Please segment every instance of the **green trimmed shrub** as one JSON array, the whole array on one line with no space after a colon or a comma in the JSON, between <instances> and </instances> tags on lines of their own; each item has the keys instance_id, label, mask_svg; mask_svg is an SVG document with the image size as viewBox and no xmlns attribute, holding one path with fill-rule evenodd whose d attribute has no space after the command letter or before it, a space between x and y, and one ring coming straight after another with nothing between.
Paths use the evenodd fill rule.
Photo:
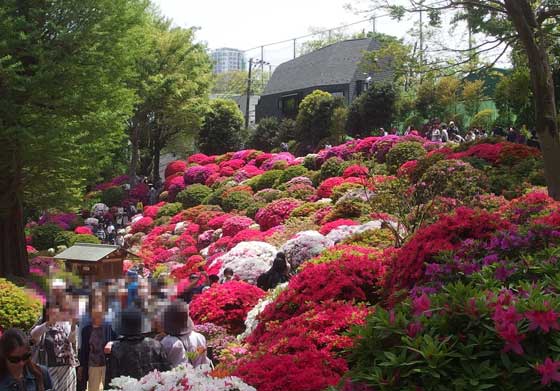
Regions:
<instances>
[{"instance_id":1,"label":"green trimmed shrub","mask_svg":"<svg viewBox=\"0 0 560 391\"><path fill-rule=\"evenodd\" d=\"M268 188L272 188L277 180L282 176L283 172L282 170L271 170L259 175L251 178L244 183L252 188L256 192Z\"/></svg>"},{"instance_id":2,"label":"green trimmed shrub","mask_svg":"<svg viewBox=\"0 0 560 391\"><path fill-rule=\"evenodd\" d=\"M304 176L308 175L309 171L308 169L300 165L294 165L296 166L291 166L283 170L282 174L276 182L275 187L277 187L286 183L292 179L296 177Z\"/></svg>"},{"instance_id":3,"label":"green trimmed shrub","mask_svg":"<svg viewBox=\"0 0 560 391\"><path fill-rule=\"evenodd\" d=\"M177 214L183 210L183 204L179 202L174 202L176 203L169 203L163 206L159 209L157 214L157 218L160 218L166 216L173 216Z\"/></svg>"},{"instance_id":4,"label":"green trimmed shrub","mask_svg":"<svg viewBox=\"0 0 560 391\"><path fill-rule=\"evenodd\" d=\"M250 193L241 191L233 191L222 199L221 206L225 212L229 212L233 210L245 210L254 203L253 197Z\"/></svg>"},{"instance_id":5,"label":"green trimmed shrub","mask_svg":"<svg viewBox=\"0 0 560 391\"><path fill-rule=\"evenodd\" d=\"M432 195L454 198L461 200L466 200L474 196L483 193L487 186L487 179L481 171L476 169L466 162L458 160L442 160L429 167L422 177L421 182L425 183L428 193Z\"/></svg>"},{"instance_id":6,"label":"green trimmed shrub","mask_svg":"<svg viewBox=\"0 0 560 391\"><path fill-rule=\"evenodd\" d=\"M17 286L5 279L0 278L0 328L5 329L13 327L19 328L23 330L29 330L37 321L41 313L41 304L39 300L31 296L21 288Z\"/></svg>"},{"instance_id":7,"label":"green trimmed shrub","mask_svg":"<svg viewBox=\"0 0 560 391\"><path fill-rule=\"evenodd\" d=\"M417 160L425 156L426 152L421 143L412 141L398 143L390 149L386 156L386 162L387 168L391 174L395 174L400 166L405 163L412 160Z\"/></svg>"},{"instance_id":8,"label":"green trimmed shrub","mask_svg":"<svg viewBox=\"0 0 560 391\"><path fill-rule=\"evenodd\" d=\"M342 176L343 172L345 168L345 162L341 159L337 157L331 157L322 164L320 171L320 180L323 181L326 179L333 177L337 177Z\"/></svg>"},{"instance_id":9,"label":"green trimmed shrub","mask_svg":"<svg viewBox=\"0 0 560 391\"><path fill-rule=\"evenodd\" d=\"M176 201L182 203L184 208L188 208L202 204L206 198L212 194L212 190L210 187L200 184L194 184L189 186L188 186L177 195Z\"/></svg>"},{"instance_id":10,"label":"green trimmed shrub","mask_svg":"<svg viewBox=\"0 0 560 391\"><path fill-rule=\"evenodd\" d=\"M32 242L34 247L38 250L46 250L50 248L54 248L56 245L55 240L58 234L63 231L58 225L54 224L45 224L40 226L33 228L32 233Z\"/></svg>"},{"instance_id":11,"label":"green trimmed shrub","mask_svg":"<svg viewBox=\"0 0 560 391\"><path fill-rule=\"evenodd\" d=\"M102 242L96 236L87 234L76 234L72 232L68 231L63 231L58 234L55 239L55 246L63 246L70 247L77 243L84 243L99 244Z\"/></svg>"}]
</instances>

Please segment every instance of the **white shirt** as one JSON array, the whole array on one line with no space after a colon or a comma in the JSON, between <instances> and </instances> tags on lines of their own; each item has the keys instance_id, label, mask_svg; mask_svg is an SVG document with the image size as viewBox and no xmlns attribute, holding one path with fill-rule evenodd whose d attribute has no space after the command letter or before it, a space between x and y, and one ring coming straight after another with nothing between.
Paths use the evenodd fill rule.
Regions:
<instances>
[{"instance_id":1,"label":"white shirt","mask_svg":"<svg viewBox=\"0 0 560 391\"><path fill-rule=\"evenodd\" d=\"M206 338L201 334L193 331L188 334L181 336L181 341L178 337L167 335L161 342L163 349L167 356L167 358L173 368L182 365L192 364L195 367L206 364L212 366L212 361L206 356ZM185 351L185 346L187 347L188 351L192 353L196 352L199 348L205 351L201 354L193 360L189 360Z\"/></svg>"}]
</instances>

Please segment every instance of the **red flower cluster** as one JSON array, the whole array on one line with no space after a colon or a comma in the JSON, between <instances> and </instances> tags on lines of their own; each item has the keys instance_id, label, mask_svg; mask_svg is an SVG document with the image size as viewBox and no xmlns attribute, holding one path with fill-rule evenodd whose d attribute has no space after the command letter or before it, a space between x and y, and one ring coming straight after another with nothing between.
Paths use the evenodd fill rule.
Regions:
<instances>
[{"instance_id":1,"label":"red flower cluster","mask_svg":"<svg viewBox=\"0 0 560 391\"><path fill-rule=\"evenodd\" d=\"M350 178L336 177L332 177L323 181L319 186L317 190L317 196L319 199L324 198L330 198L332 194L334 188L342 184L347 183L352 183L363 184L365 183L363 178L349 177Z\"/></svg>"},{"instance_id":2,"label":"red flower cluster","mask_svg":"<svg viewBox=\"0 0 560 391\"><path fill-rule=\"evenodd\" d=\"M341 226L352 226L359 225L359 223L349 219L338 219L327 223L322 226L319 232L323 235L327 235L329 233L333 230Z\"/></svg>"},{"instance_id":3,"label":"red flower cluster","mask_svg":"<svg viewBox=\"0 0 560 391\"><path fill-rule=\"evenodd\" d=\"M319 303L326 300L343 300L361 302L376 302L379 292L380 283L385 273L385 266L380 259L374 259L366 252L348 250L334 262L316 264L308 263L306 267L290 281L288 289L282 292L273 304L266 307L259 317L261 321L252 335L256 338L265 330L266 322L278 320L282 321L305 312Z\"/></svg>"},{"instance_id":4,"label":"red flower cluster","mask_svg":"<svg viewBox=\"0 0 560 391\"><path fill-rule=\"evenodd\" d=\"M367 177L369 173L369 169L367 167L360 165L351 165L344 170L343 175L344 178L355 177Z\"/></svg>"},{"instance_id":5,"label":"red flower cluster","mask_svg":"<svg viewBox=\"0 0 560 391\"><path fill-rule=\"evenodd\" d=\"M165 170L165 178L175 175L179 173L184 173L187 167L187 163L185 161L178 160L174 161L173 161L168 164Z\"/></svg>"},{"instance_id":6,"label":"red flower cluster","mask_svg":"<svg viewBox=\"0 0 560 391\"><path fill-rule=\"evenodd\" d=\"M496 231L507 228L511 225L502 219L500 215L486 212L482 210L478 211L464 207L456 208L455 214L442 217L435 223L417 231L410 241L398 251L392 264L385 284L388 292L393 293L404 288L410 288L416 283L422 280L426 261L432 260L435 255L442 252L457 249L465 239L487 239Z\"/></svg>"},{"instance_id":7,"label":"red flower cluster","mask_svg":"<svg viewBox=\"0 0 560 391\"><path fill-rule=\"evenodd\" d=\"M223 284L215 285L201 294L196 296L190 304L190 313L194 321L198 323L212 323L224 327L232 334L240 334L245 328L244 321L248 312L255 306L260 298L264 295L264 291L254 286L244 282L237 281L234 281Z\"/></svg>"},{"instance_id":8,"label":"red flower cluster","mask_svg":"<svg viewBox=\"0 0 560 391\"><path fill-rule=\"evenodd\" d=\"M346 362L342 359L333 357L325 352L313 350L303 350L293 354L278 355L269 353L252 360L244 360L233 374L237 376L260 391L284 391L288 390L309 391L321 390L337 384L341 377L347 370Z\"/></svg>"},{"instance_id":9,"label":"red flower cluster","mask_svg":"<svg viewBox=\"0 0 560 391\"><path fill-rule=\"evenodd\" d=\"M293 210L302 204L302 202L298 200L290 198L286 198L284 199L276 200L258 211L255 217L256 222L260 225L262 232L281 224L288 218Z\"/></svg>"},{"instance_id":10,"label":"red flower cluster","mask_svg":"<svg viewBox=\"0 0 560 391\"><path fill-rule=\"evenodd\" d=\"M82 235L93 235L92 229L87 226L79 226L74 229L74 233Z\"/></svg>"},{"instance_id":11,"label":"red flower cluster","mask_svg":"<svg viewBox=\"0 0 560 391\"><path fill-rule=\"evenodd\" d=\"M224 221L222 228L224 236L232 237L243 230L248 229L251 225L255 223L252 219L247 217L241 216L234 216Z\"/></svg>"},{"instance_id":12,"label":"red flower cluster","mask_svg":"<svg viewBox=\"0 0 560 391\"><path fill-rule=\"evenodd\" d=\"M151 217L144 217L132 224L130 233L131 232L133 234L138 232L142 232L147 233L153 225L154 221Z\"/></svg>"}]
</instances>

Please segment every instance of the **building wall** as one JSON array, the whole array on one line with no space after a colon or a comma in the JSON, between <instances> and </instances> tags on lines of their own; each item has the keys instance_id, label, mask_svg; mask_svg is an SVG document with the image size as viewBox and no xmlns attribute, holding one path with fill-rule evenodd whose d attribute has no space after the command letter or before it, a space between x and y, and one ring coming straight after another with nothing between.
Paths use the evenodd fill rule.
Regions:
<instances>
[{"instance_id":1,"label":"building wall","mask_svg":"<svg viewBox=\"0 0 560 391\"><path fill-rule=\"evenodd\" d=\"M256 109L256 122L259 122L261 119L269 117L275 117L279 119L285 118L280 107L280 102L283 97L295 94L297 94L297 106L309 94L316 90L321 90L332 94L343 93L344 95L344 101L348 104L352 101L350 85L346 84L340 84L338 85L334 85L313 87L301 90L263 96L262 95Z\"/></svg>"}]
</instances>

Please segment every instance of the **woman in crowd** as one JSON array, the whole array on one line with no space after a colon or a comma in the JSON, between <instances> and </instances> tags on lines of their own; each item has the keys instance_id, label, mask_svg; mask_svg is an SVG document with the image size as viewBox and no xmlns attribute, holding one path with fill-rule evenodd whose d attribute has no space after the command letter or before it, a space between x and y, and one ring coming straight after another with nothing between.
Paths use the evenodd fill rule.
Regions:
<instances>
[{"instance_id":1,"label":"woman in crowd","mask_svg":"<svg viewBox=\"0 0 560 391\"><path fill-rule=\"evenodd\" d=\"M265 291L270 289L274 289L278 285L288 281L289 279L289 268L285 258L285 253L279 252L276 256L273 263L272 267L266 272L260 275L257 280L257 286Z\"/></svg>"},{"instance_id":2,"label":"woman in crowd","mask_svg":"<svg viewBox=\"0 0 560 391\"><path fill-rule=\"evenodd\" d=\"M207 356L206 338L201 334L194 331L194 324L189 315L189 307L184 301L178 300L167 307L165 311L163 320L164 330L167 335L162 341L162 345L169 361L173 368L182 365L190 364L194 367L202 365L212 365L211 361Z\"/></svg>"},{"instance_id":3,"label":"woman in crowd","mask_svg":"<svg viewBox=\"0 0 560 391\"><path fill-rule=\"evenodd\" d=\"M104 314L101 307L94 307L91 313L91 323L87 325L82 329L81 336L81 348L79 352L79 358L80 366L78 369L78 378L80 385L80 390L97 391L102 390L101 386L105 378L106 366L104 348L107 343L117 338L109 322L104 322Z\"/></svg>"},{"instance_id":4,"label":"woman in crowd","mask_svg":"<svg viewBox=\"0 0 560 391\"><path fill-rule=\"evenodd\" d=\"M44 391L52 389L52 381L46 368L37 365L31 361L31 351L29 339L20 329L8 329L0 338L0 390L29 391Z\"/></svg>"},{"instance_id":5,"label":"woman in crowd","mask_svg":"<svg viewBox=\"0 0 560 391\"><path fill-rule=\"evenodd\" d=\"M75 391L77 385L76 372L75 368L79 365L75 352L76 340L76 319L70 312L62 312L48 302L44 305L42 323L34 327L31 331L31 336L33 340L46 354L46 364L49 374L52 379L54 391Z\"/></svg>"}]
</instances>

